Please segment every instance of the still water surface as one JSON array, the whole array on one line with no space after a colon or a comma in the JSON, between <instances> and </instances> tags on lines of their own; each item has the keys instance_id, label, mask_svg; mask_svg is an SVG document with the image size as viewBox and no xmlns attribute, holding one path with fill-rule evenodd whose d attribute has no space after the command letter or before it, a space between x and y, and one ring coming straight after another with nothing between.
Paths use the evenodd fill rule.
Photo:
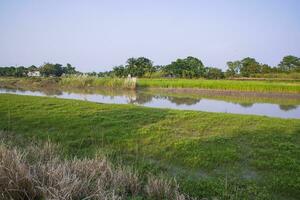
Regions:
<instances>
[{"instance_id":1,"label":"still water surface","mask_svg":"<svg viewBox=\"0 0 300 200\"><path fill-rule=\"evenodd\" d=\"M244 99L246 103L233 101L227 98L218 96L218 98L210 97L209 98L200 96L196 97L186 97L180 97L168 94L154 93L149 93L141 91L123 91L115 92L101 91L85 93L86 92L76 92L56 91L52 92L46 91L36 91L13 89L0 88L0 93L7 93L23 95L38 96L47 96L61 98L82 100L101 103L118 104L133 104L157 108L165 108L187 110L228 113L245 114L259 115L284 118L296 118L300 119L300 106L298 100L291 104L285 104L262 102L255 102L255 100L250 100Z\"/></svg>"}]
</instances>

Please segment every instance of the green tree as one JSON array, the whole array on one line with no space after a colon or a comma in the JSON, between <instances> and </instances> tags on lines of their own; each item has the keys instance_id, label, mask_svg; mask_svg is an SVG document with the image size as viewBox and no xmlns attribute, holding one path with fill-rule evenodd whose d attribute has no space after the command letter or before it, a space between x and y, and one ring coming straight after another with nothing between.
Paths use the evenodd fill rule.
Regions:
<instances>
[{"instance_id":1,"label":"green tree","mask_svg":"<svg viewBox=\"0 0 300 200\"><path fill-rule=\"evenodd\" d=\"M242 76L247 77L248 77L254 74L262 72L261 71L261 65L253 58L248 57L241 60L241 65L240 72Z\"/></svg>"},{"instance_id":2,"label":"green tree","mask_svg":"<svg viewBox=\"0 0 300 200\"><path fill-rule=\"evenodd\" d=\"M68 63L67 63L66 67L63 67L62 69L64 74L70 75L71 74L76 74L77 72L74 66L73 68L72 65Z\"/></svg>"},{"instance_id":3,"label":"green tree","mask_svg":"<svg viewBox=\"0 0 300 200\"><path fill-rule=\"evenodd\" d=\"M261 67L261 73L265 74L270 73L274 72L273 71L272 67L266 64L263 64Z\"/></svg>"},{"instance_id":4,"label":"green tree","mask_svg":"<svg viewBox=\"0 0 300 200\"><path fill-rule=\"evenodd\" d=\"M144 57L140 57L138 58L130 58L127 60L126 71L129 74L134 77L140 77L144 76L144 74L148 72L148 73L153 71L153 62L149 59Z\"/></svg>"},{"instance_id":5,"label":"green tree","mask_svg":"<svg viewBox=\"0 0 300 200\"><path fill-rule=\"evenodd\" d=\"M204 76L205 70L204 66L202 62L202 61L197 58L189 56L190 57L188 57L184 59L178 59L170 64L166 66L165 66L163 70L165 71L167 75L183 78L187 78L202 77Z\"/></svg>"},{"instance_id":6,"label":"green tree","mask_svg":"<svg viewBox=\"0 0 300 200\"><path fill-rule=\"evenodd\" d=\"M295 56L290 55L283 57L283 58L279 65L278 64L279 69L283 72L291 72L295 71L296 72L300 72L300 58L299 58Z\"/></svg>"},{"instance_id":7,"label":"green tree","mask_svg":"<svg viewBox=\"0 0 300 200\"><path fill-rule=\"evenodd\" d=\"M112 73L115 75L113 76L122 77L126 77L128 74L127 69L122 65L114 67Z\"/></svg>"},{"instance_id":8,"label":"green tree","mask_svg":"<svg viewBox=\"0 0 300 200\"><path fill-rule=\"evenodd\" d=\"M15 68L14 76L18 77L22 77L26 76L27 72L27 68L23 67L25 66L22 66Z\"/></svg>"},{"instance_id":9,"label":"green tree","mask_svg":"<svg viewBox=\"0 0 300 200\"><path fill-rule=\"evenodd\" d=\"M241 61L229 61L228 63L227 61L228 70L227 68L226 75L228 77L232 77L236 76L240 73L241 65Z\"/></svg>"},{"instance_id":10,"label":"green tree","mask_svg":"<svg viewBox=\"0 0 300 200\"><path fill-rule=\"evenodd\" d=\"M213 67L206 67L205 70L205 75L204 77L208 79L220 79L224 78L224 74L221 69Z\"/></svg>"},{"instance_id":11,"label":"green tree","mask_svg":"<svg viewBox=\"0 0 300 200\"><path fill-rule=\"evenodd\" d=\"M58 77L62 75L63 73L63 69L61 64L57 64L45 63L44 65L40 67L40 73L44 76L54 76Z\"/></svg>"}]
</instances>

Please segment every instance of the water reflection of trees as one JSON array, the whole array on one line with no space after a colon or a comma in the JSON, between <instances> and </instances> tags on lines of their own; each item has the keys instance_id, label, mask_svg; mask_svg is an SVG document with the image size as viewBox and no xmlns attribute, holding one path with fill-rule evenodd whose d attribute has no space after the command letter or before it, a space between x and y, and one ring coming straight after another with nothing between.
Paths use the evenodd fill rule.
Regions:
<instances>
[{"instance_id":1,"label":"water reflection of trees","mask_svg":"<svg viewBox=\"0 0 300 200\"><path fill-rule=\"evenodd\" d=\"M239 105L245 108L248 108L253 106L253 103L239 103Z\"/></svg>"},{"instance_id":2,"label":"water reflection of trees","mask_svg":"<svg viewBox=\"0 0 300 200\"><path fill-rule=\"evenodd\" d=\"M201 99L194 98L180 97L174 97L168 96L167 99L171 102L176 104L177 105L193 105L199 102L200 102Z\"/></svg>"},{"instance_id":3,"label":"water reflection of trees","mask_svg":"<svg viewBox=\"0 0 300 200\"><path fill-rule=\"evenodd\" d=\"M279 105L279 108L284 111L287 111L292 110L297 108L297 105Z\"/></svg>"},{"instance_id":4,"label":"water reflection of trees","mask_svg":"<svg viewBox=\"0 0 300 200\"><path fill-rule=\"evenodd\" d=\"M39 91L42 92L46 95L49 96L57 95L58 96L63 94L64 93L60 90L54 89L44 89Z\"/></svg>"},{"instance_id":5,"label":"water reflection of trees","mask_svg":"<svg viewBox=\"0 0 300 200\"><path fill-rule=\"evenodd\" d=\"M193 98L181 97L177 97L161 95L157 95L145 93L137 93L137 95L135 99L130 99L130 103L145 104L152 101L154 99L166 100L176 104L177 105L193 105L199 102L200 102L201 99Z\"/></svg>"},{"instance_id":6,"label":"water reflection of trees","mask_svg":"<svg viewBox=\"0 0 300 200\"><path fill-rule=\"evenodd\" d=\"M129 102L131 103L144 104L152 101L152 100L154 96L152 95L142 93L138 93L136 96L136 98L129 98Z\"/></svg>"}]
</instances>

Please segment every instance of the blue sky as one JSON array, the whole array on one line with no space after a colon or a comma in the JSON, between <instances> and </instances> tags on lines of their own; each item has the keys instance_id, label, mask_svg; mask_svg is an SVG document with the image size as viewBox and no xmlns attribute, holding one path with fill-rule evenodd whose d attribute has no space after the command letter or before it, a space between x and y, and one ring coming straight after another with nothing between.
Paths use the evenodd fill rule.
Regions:
<instances>
[{"instance_id":1,"label":"blue sky","mask_svg":"<svg viewBox=\"0 0 300 200\"><path fill-rule=\"evenodd\" d=\"M199 58L208 66L213 66L225 69L227 61L239 59L249 56L255 58L260 62L275 65L280 61L283 56L291 54L300 57L300 0L213 0L206 1L196 0L88 0L84 1L50 0L36 1L24 0L0 0L0 66L13 65L40 65L45 62L62 63L70 63L82 71L105 71L116 65L124 64L129 57L145 56L153 60L155 64L167 64L179 57L194 56Z\"/></svg>"}]
</instances>

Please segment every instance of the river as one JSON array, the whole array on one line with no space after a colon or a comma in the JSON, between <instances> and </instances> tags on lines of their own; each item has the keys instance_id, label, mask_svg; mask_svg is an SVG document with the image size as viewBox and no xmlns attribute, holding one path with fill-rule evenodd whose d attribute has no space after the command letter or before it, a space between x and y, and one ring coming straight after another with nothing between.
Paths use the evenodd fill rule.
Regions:
<instances>
[{"instance_id":1,"label":"river","mask_svg":"<svg viewBox=\"0 0 300 200\"><path fill-rule=\"evenodd\" d=\"M195 95L194 93L173 93L161 91L143 90L132 91L122 90L96 90L88 91L80 90L74 91L52 90L39 90L39 91L15 89L0 88L0 93L4 93L35 96L45 96L68 99L74 99L100 103L117 104L134 104L148 107L159 108L163 108L187 110L228 113L245 114L266 116L284 118L295 118L300 119L300 98L282 98L258 96L230 95L213 95L204 93Z\"/></svg>"}]
</instances>

